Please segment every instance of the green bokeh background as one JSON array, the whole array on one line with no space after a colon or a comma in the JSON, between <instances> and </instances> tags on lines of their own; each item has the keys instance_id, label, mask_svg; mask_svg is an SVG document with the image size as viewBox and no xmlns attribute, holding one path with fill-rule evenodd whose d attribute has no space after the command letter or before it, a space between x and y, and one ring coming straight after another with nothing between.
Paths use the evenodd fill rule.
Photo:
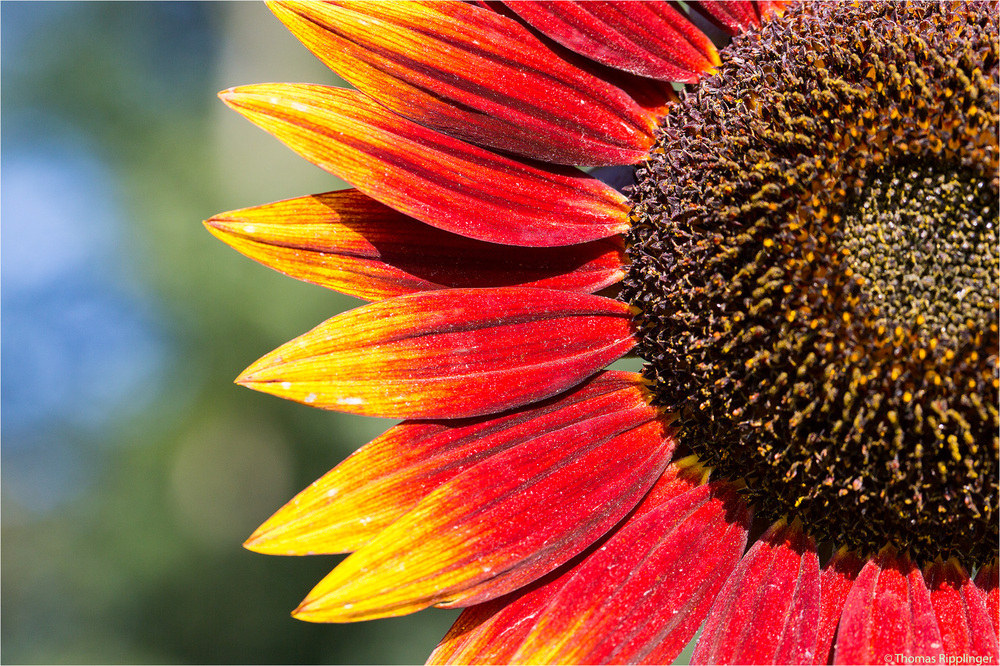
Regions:
<instances>
[{"instance_id":1,"label":"green bokeh background","mask_svg":"<svg viewBox=\"0 0 1000 666\"><path fill-rule=\"evenodd\" d=\"M381 431L389 422L322 412L236 387L231 379L258 357L358 301L281 276L235 253L206 233L200 221L218 212L345 186L223 106L215 94L230 85L274 81L340 82L292 38L261 3L3 3L0 7L2 62L2 340L2 661L8 663L421 663L457 614L434 609L411 617L350 625L311 625L291 619L289 613L338 558L280 558L251 554L239 545L255 527L298 491Z\"/></svg>"}]
</instances>

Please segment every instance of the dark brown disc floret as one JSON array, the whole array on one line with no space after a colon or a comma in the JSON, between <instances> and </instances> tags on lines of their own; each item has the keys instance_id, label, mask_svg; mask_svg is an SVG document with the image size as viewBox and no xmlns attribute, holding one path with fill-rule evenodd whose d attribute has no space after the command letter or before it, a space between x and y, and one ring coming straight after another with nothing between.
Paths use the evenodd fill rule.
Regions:
<instances>
[{"instance_id":1,"label":"dark brown disc floret","mask_svg":"<svg viewBox=\"0 0 1000 666\"><path fill-rule=\"evenodd\" d=\"M686 93L662 121L658 144L637 174L628 251L631 262L621 297L641 310L636 318L645 370L659 405L677 415L684 443L727 478L745 478L747 495L764 517L798 517L817 538L868 553L889 543L923 561L960 554L966 562L995 558L998 540L998 286L1000 282L998 199L998 16L996 4L803 3L724 49L719 72Z\"/></svg>"}]
</instances>

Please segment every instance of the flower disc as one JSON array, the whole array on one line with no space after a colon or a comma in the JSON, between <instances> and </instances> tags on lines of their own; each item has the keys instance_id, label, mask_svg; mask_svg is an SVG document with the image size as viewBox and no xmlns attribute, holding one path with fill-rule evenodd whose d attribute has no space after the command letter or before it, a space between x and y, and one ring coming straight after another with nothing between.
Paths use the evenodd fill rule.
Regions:
<instances>
[{"instance_id":1,"label":"flower disc","mask_svg":"<svg viewBox=\"0 0 1000 666\"><path fill-rule=\"evenodd\" d=\"M663 121L657 146L637 174L628 251L631 263L621 297L636 306L641 352L659 405L678 414L683 442L726 476L746 479L746 493L765 517L799 516L816 536L869 553L889 543L925 561L961 553L981 562L993 557L997 542L998 410L998 233L996 9L988 4L804 3L723 50L719 71L683 97Z\"/></svg>"}]
</instances>

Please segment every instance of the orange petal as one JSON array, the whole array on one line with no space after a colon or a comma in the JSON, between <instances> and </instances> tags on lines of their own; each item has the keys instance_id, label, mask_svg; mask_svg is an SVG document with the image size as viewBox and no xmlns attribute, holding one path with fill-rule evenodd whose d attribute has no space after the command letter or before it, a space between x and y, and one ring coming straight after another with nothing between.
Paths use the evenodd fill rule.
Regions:
<instances>
[{"instance_id":1,"label":"orange petal","mask_svg":"<svg viewBox=\"0 0 1000 666\"><path fill-rule=\"evenodd\" d=\"M634 347L630 324L630 308L626 304L602 297L555 290L513 287L509 288L442 290L412 294L374 303L341 314L268 354L246 369L236 381L245 386L318 407L368 415L401 418L460 418L495 413L547 398L574 386Z\"/></svg>"},{"instance_id":2,"label":"orange petal","mask_svg":"<svg viewBox=\"0 0 1000 666\"><path fill-rule=\"evenodd\" d=\"M778 664L810 663L815 652L820 605L820 587L819 566L815 543L803 533L797 523L789 524L780 519L749 549L715 600L692 658L692 663L701 664L721 663Z\"/></svg>"},{"instance_id":3,"label":"orange petal","mask_svg":"<svg viewBox=\"0 0 1000 666\"><path fill-rule=\"evenodd\" d=\"M668 81L692 83L720 62L718 54L710 39L675 9L664 2L643 0L608 2L579 1L541 2L534 0L505 0L505 4L538 30L562 45L597 62L642 76Z\"/></svg>"},{"instance_id":4,"label":"orange petal","mask_svg":"<svg viewBox=\"0 0 1000 666\"><path fill-rule=\"evenodd\" d=\"M780 16L784 13L785 7L789 4L790 0L757 0L756 5L758 12L762 19L767 19L776 16Z\"/></svg>"},{"instance_id":5,"label":"orange petal","mask_svg":"<svg viewBox=\"0 0 1000 666\"><path fill-rule=\"evenodd\" d=\"M980 663L997 663L1000 658L1000 648L987 606L985 594L974 585L965 569L955 559L944 562L938 561L928 566L925 577L943 641L943 653L953 659L952 663L961 663L961 658L978 657Z\"/></svg>"},{"instance_id":6,"label":"orange petal","mask_svg":"<svg viewBox=\"0 0 1000 666\"><path fill-rule=\"evenodd\" d=\"M416 219L460 235L501 244L537 246L571 245L623 233L628 227L628 204L620 193L573 168L545 167L505 157L403 119L356 91L302 84L266 84L240 87L219 93L226 103L310 161L356 186L361 192Z\"/></svg>"},{"instance_id":7,"label":"orange petal","mask_svg":"<svg viewBox=\"0 0 1000 666\"><path fill-rule=\"evenodd\" d=\"M653 142L654 120L618 88L562 60L517 21L466 3L416 2L331 2L273 3L272 10L299 39L328 66L360 90L405 117L464 140L548 162L591 165L636 163L644 159Z\"/></svg>"},{"instance_id":8,"label":"orange petal","mask_svg":"<svg viewBox=\"0 0 1000 666\"><path fill-rule=\"evenodd\" d=\"M430 492L483 460L527 441L570 426L595 414L626 406L642 405L644 401L643 380L639 375L621 372L604 372L573 391L530 408L480 421L408 422L396 426L361 449L298 495L260 527L245 545L256 552L286 555L349 552L358 549L407 512Z\"/></svg>"},{"instance_id":9,"label":"orange petal","mask_svg":"<svg viewBox=\"0 0 1000 666\"><path fill-rule=\"evenodd\" d=\"M847 597L839 626L835 650L835 664L884 663L885 655L925 658L940 655L943 645L930 595L920 571L907 556L898 556L892 548L887 546L861 570Z\"/></svg>"},{"instance_id":10,"label":"orange petal","mask_svg":"<svg viewBox=\"0 0 1000 666\"><path fill-rule=\"evenodd\" d=\"M206 221L207 228L217 237L245 255L291 276L371 301L413 292L456 287L528 286L594 292L618 281L624 274L621 242L609 239L560 248L516 248L477 241L431 227L395 211L352 189L287 200L220 214Z\"/></svg>"},{"instance_id":11,"label":"orange petal","mask_svg":"<svg viewBox=\"0 0 1000 666\"><path fill-rule=\"evenodd\" d=\"M348 557L313 590L294 615L302 620L343 622L397 616L433 605L460 606L481 603L508 593L538 579L577 555L613 527L640 501L666 467L675 441L659 420L655 409L627 394L620 403L554 432L547 433L490 457L442 485L363 548Z\"/></svg>"}]
</instances>

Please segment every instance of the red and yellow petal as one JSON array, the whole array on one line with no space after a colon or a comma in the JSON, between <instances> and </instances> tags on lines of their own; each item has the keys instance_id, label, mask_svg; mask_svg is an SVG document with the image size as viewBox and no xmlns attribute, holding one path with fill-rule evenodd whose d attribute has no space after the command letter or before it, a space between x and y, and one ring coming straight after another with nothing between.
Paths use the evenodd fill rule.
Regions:
<instances>
[{"instance_id":1,"label":"red and yellow petal","mask_svg":"<svg viewBox=\"0 0 1000 666\"><path fill-rule=\"evenodd\" d=\"M489 457L536 438L566 429L597 414L646 408L645 381L636 373L604 372L567 394L522 410L486 420L439 422L406 422L396 426L362 448L294 498L256 531L244 545L257 552L286 555L351 552L358 549L410 510L430 492Z\"/></svg>"},{"instance_id":2,"label":"red and yellow petal","mask_svg":"<svg viewBox=\"0 0 1000 666\"><path fill-rule=\"evenodd\" d=\"M883 663L887 655L919 656L940 655L943 645L930 595L920 571L906 555L900 556L888 545L861 570L847 597L839 627L835 649L835 664Z\"/></svg>"},{"instance_id":3,"label":"red and yellow petal","mask_svg":"<svg viewBox=\"0 0 1000 666\"><path fill-rule=\"evenodd\" d=\"M628 523L578 566L545 608L511 660L516 663L670 663L686 646L707 614L714 597L740 559L749 525L749 513L731 485L719 482L685 491Z\"/></svg>"},{"instance_id":4,"label":"red and yellow petal","mask_svg":"<svg viewBox=\"0 0 1000 666\"><path fill-rule=\"evenodd\" d=\"M582 556L578 557L554 572L512 594L469 607L464 610L426 661L426 665L453 664L512 664L511 658L531 626L531 618L539 609L544 607L560 587L550 583L564 576Z\"/></svg>"},{"instance_id":5,"label":"red and yellow petal","mask_svg":"<svg viewBox=\"0 0 1000 666\"><path fill-rule=\"evenodd\" d=\"M579 1L543 2L532 0L505 0L505 4L535 28L560 44L597 62L638 75L662 80L693 83L719 63L719 56L711 40L672 6L661 1L633 0L610 2Z\"/></svg>"},{"instance_id":6,"label":"red and yellow petal","mask_svg":"<svg viewBox=\"0 0 1000 666\"><path fill-rule=\"evenodd\" d=\"M774 16L781 16L791 0L756 0L754 3L761 18L765 20Z\"/></svg>"},{"instance_id":7,"label":"red and yellow petal","mask_svg":"<svg viewBox=\"0 0 1000 666\"><path fill-rule=\"evenodd\" d=\"M602 297L555 290L513 287L509 288L445 290L418 293L380 301L340 314L256 361L236 381L244 386L321 408L392 418L461 418L496 413L550 397L579 383L626 353L635 345L630 326L631 310L626 304Z\"/></svg>"},{"instance_id":8,"label":"red and yellow petal","mask_svg":"<svg viewBox=\"0 0 1000 666\"><path fill-rule=\"evenodd\" d=\"M555 596L574 575L581 562L595 552L599 544L595 545L552 573L509 595L467 608L460 616L429 658L427 664L503 664L512 663L514 655L533 628L537 619ZM692 456L668 465L653 487L624 523L623 527L632 524L643 515L673 498L704 483L708 474Z\"/></svg>"},{"instance_id":9,"label":"red and yellow petal","mask_svg":"<svg viewBox=\"0 0 1000 666\"><path fill-rule=\"evenodd\" d=\"M620 280L623 275L623 249L619 239L606 239L561 248L530 248L495 245L446 232L412 219L352 189L292 199L215 215L204 223L215 236L250 258L290 276L371 301L409 293L436 289L505 286L526 286L588 292L595 292Z\"/></svg>"},{"instance_id":10,"label":"red and yellow petal","mask_svg":"<svg viewBox=\"0 0 1000 666\"><path fill-rule=\"evenodd\" d=\"M313 590L294 615L308 621L345 622L401 615L433 605L466 606L497 598L534 581L574 557L612 528L640 501L666 467L675 443L654 409L645 404L593 415L559 430L536 437L486 459L443 484L365 546L347 558Z\"/></svg>"},{"instance_id":11,"label":"red and yellow petal","mask_svg":"<svg viewBox=\"0 0 1000 666\"><path fill-rule=\"evenodd\" d=\"M652 144L655 119L617 87L562 60L519 23L497 13L463 3L420 2L406 3L389 2L273 3L272 10L311 51L347 81L397 113L439 131L478 144L553 163L595 165L636 163L644 159Z\"/></svg>"},{"instance_id":12,"label":"red and yellow petal","mask_svg":"<svg viewBox=\"0 0 1000 666\"><path fill-rule=\"evenodd\" d=\"M862 561L844 546L831 557L823 569L820 580L821 586L821 603L817 634L817 646L813 661L816 665L832 663L834 641L847 596L863 565Z\"/></svg>"},{"instance_id":13,"label":"red and yellow petal","mask_svg":"<svg viewBox=\"0 0 1000 666\"><path fill-rule=\"evenodd\" d=\"M716 598L691 662L700 664L727 663L780 664L787 663L811 663L816 649L821 593L818 557L815 544L796 523L789 524L782 520L776 523L751 547Z\"/></svg>"},{"instance_id":14,"label":"red and yellow petal","mask_svg":"<svg viewBox=\"0 0 1000 666\"><path fill-rule=\"evenodd\" d=\"M992 662L981 663L996 663L1000 657L1000 649L983 592L977 588L964 568L952 558L946 562L938 561L928 566L925 577L943 643L943 653L953 657L971 656L990 658Z\"/></svg>"},{"instance_id":15,"label":"red and yellow petal","mask_svg":"<svg viewBox=\"0 0 1000 666\"><path fill-rule=\"evenodd\" d=\"M551 247L586 242L623 232L629 227L627 202L620 193L578 170L533 164L505 157L403 119L356 91L305 84L264 84L233 88L219 94L226 103L310 161L356 186L361 192L405 214L436 227L468 237L501 244Z\"/></svg>"},{"instance_id":16,"label":"red and yellow petal","mask_svg":"<svg viewBox=\"0 0 1000 666\"><path fill-rule=\"evenodd\" d=\"M594 550L594 546L548 575L508 595L466 608L428 658L426 664L493 664L500 665L513 663L512 658L533 626L535 619L562 587L582 560Z\"/></svg>"}]
</instances>

